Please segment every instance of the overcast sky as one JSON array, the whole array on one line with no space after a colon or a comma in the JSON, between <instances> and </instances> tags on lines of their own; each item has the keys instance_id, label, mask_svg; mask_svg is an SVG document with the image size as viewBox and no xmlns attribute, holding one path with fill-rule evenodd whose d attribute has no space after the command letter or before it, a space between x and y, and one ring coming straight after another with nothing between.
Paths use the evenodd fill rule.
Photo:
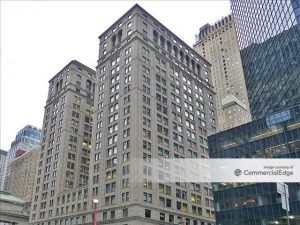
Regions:
<instances>
[{"instance_id":1,"label":"overcast sky","mask_svg":"<svg viewBox=\"0 0 300 225\"><path fill-rule=\"evenodd\" d=\"M185 42L191 46L195 41L195 35L201 26L207 23L213 23L230 13L229 1L196 1L27 1L1 1L1 75L1 126L0 149L9 150L11 142L14 140L16 133L26 125L30 124L42 128L44 108L48 89L48 81L68 63L74 59L94 69L96 65L98 50L98 36L111 25L136 3L140 5Z\"/></svg>"}]
</instances>

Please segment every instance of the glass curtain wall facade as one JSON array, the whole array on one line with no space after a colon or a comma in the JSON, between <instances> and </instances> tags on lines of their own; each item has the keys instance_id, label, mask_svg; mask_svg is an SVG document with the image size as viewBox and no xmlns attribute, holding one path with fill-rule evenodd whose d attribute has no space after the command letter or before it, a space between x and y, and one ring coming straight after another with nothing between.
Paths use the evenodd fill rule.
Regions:
<instances>
[{"instance_id":1,"label":"glass curtain wall facade","mask_svg":"<svg viewBox=\"0 0 300 225\"><path fill-rule=\"evenodd\" d=\"M235 22L241 53L246 85L248 93L250 108L253 120L300 103L300 77L300 35L299 31L300 27L300 0L293 0L277 1L267 0L253 0L249 1L231 0L231 6Z\"/></svg>"},{"instance_id":2,"label":"glass curtain wall facade","mask_svg":"<svg viewBox=\"0 0 300 225\"><path fill-rule=\"evenodd\" d=\"M300 158L300 105L296 106L285 110L265 117L244 125L213 135L209 137L209 149L211 158ZM277 192L275 183L255 183L251 184L241 183L216 183L213 186L217 225L267 225L276 224L287 225L286 211L282 209L280 196ZM288 183L290 196L290 225L300 224L300 183Z\"/></svg>"},{"instance_id":3,"label":"glass curtain wall facade","mask_svg":"<svg viewBox=\"0 0 300 225\"><path fill-rule=\"evenodd\" d=\"M26 151L27 151L40 144L41 133L41 129L38 128L31 125L27 125L17 133L15 140L11 143L11 147L8 154L9 161L16 157L16 151L20 149Z\"/></svg>"}]
</instances>

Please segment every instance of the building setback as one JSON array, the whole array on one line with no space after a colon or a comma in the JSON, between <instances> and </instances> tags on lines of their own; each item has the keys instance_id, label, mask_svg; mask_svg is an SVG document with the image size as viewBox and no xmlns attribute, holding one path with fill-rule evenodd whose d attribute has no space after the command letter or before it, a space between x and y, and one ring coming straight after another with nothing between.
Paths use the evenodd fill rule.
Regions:
<instances>
[{"instance_id":1,"label":"building setback","mask_svg":"<svg viewBox=\"0 0 300 225\"><path fill-rule=\"evenodd\" d=\"M95 93L95 103L94 134L92 140L90 180L90 199L96 198L100 200L97 215L102 224L140 224L178 224L184 223L196 225L209 225L214 224L214 214L211 188L210 184L200 184L180 182L175 183L165 182L170 174L166 165L158 168L159 175L154 173L150 163L152 159L193 157L195 158L208 157L207 134L215 132L217 123L214 92L211 82L210 63L203 58L174 34L138 5L135 5L103 33L99 36L100 42ZM166 180L159 182L154 181L155 175Z\"/></svg>"},{"instance_id":2,"label":"building setback","mask_svg":"<svg viewBox=\"0 0 300 225\"><path fill-rule=\"evenodd\" d=\"M86 187L88 183L92 128L92 124L93 120L92 116L93 112L95 71L82 64L75 60L68 64L49 81L49 88L43 122L41 146L39 153L34 186L30 219L31 224L54 224L54 217L57 221L69 213L77 213L73 223L80 224L84 223L88 199L88 191ZM61 204L73 202L72 206L61 207ZM68 192L68 195L63 195Z\"/></svg>"},{"instance_id":3,"label":"building setback","mask_svg":"<svg viewBox=\"0 0 300 225\"><path fill-rule=\"evenodd\" d=\"M265 117L226 131L218 133L209 137L209 149L211 158L300 158L300 104L293 107ZM288 225L287 220L286 211L282 209L280 196L277 192L276 183L216 183L213 186L217 225L262 225L277 224ZM289 188L289 201L290 209L289 216L291 225L300 224L300 183L287 183Z\"/></svg>"},{"instance_id":4,"label":"building setback","mask_svg":"<svg viewBox=\"0 0 300 225\"><path fill-rule=\"evenodd\" d=\"M236 26L237 34L241 51L241 55L252 118L256 119L283 109L291 107L300 103L300 63L300 0L274 1L267 0L261 1L256 0L252 1L247 1L231 0L231 6Z\"/></svg>"},{"instance_id":5,"label":"building setback","mask_svg":"<svg viewBox=\"0 0 300 225\"><path fill-rule=\"evenodd\" d=\"M38 147L28 151L27 152L11 161L10 166L11 171L10 176L6 177L5 190L10 193L14 196L19 198L27 202L31 202L35 179L37 163L38 158L40 151L39 147Z\"/></svg>"},{"instance_id":6,"label":"building setback","mask_svg":"<svg viewBox=\"0 0 300 225\"><path fill-rule=\"evenodd\" d=\"M196 42L194 48L199 54L212 63L211 71L212 77L212 81L216 94L216 106L218 117L219 130L224 130L249 122L251 119L248 100L240 54L233 18L231 15L223 18L213 25L207 24L201 27L197 36L196 34Z\"/></svg>"},{"instance_id":7,"label":"building setback","mask_svg":"<svg viewBox=\"0 0 300 225\"><path fill-rule=\"evenodd\" d=\"M7 158L8 152L0 149L0 191L2 191L4 187L4 182L6 170L7 162Z\"/></svg>"}]
</instances>

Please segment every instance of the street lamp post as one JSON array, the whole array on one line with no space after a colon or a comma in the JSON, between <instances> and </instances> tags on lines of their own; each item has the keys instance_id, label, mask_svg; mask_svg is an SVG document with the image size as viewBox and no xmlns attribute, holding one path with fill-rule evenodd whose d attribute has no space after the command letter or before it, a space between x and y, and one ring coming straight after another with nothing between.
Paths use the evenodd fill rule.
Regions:
<instances>
[{"instance_id":1,"label":"street lamp post","mask_svg":"<svg viewBox=\"0 0 300 225\"><path fill-rule=\"evenodd\" d=\"M99 200L97 199L93 199L93 210L94 208L93 217L93 225L97 225L96 216L96 212L97 206L99 202Z\"/></svg>"}]
</instances>

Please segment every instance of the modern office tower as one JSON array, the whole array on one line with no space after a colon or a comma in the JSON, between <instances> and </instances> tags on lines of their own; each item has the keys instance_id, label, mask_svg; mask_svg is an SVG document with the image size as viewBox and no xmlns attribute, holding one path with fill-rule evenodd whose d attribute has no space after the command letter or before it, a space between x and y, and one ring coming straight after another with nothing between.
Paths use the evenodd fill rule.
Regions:
<instances>
[{"instance_id":1,"label":"modern office tower","mask_svg":"<svg viewBox=\"0 0 300 225\"><path fill-rule=\"evenodd\" d=\"M274 1L267 0L261 1L256 0L252 1L247 1L231 0L231 4L241 51L241 55L252 118L256 119L272 113L292 106L300 103L300 89L299 91L300 81L299 77L300 71L300 10L300 4L299 0Z\"/></svg>"},{"instance_id":2,"label":"modern office tower","mask_svg":"<svg viewBox=\"0 0 300 225\"><path fill-rule=\"evenodd\" d=\"M207 24L201 27L197 36L196 34L196 42L194 48L199 54L212 63L211 71L212 77L212 81L216 94L216 106L218 117L219 130L224 130L249 122L251 118L248 100L240 54L233 18L230 15L217 22L213 25Z\"/></svg>"},{"instance_id":3,"label":"modern office tower","mask_svg":"<svg viewBox=\"0 0 300 225\"><path fill-rule=\"evenodd\" d=\"M66 214L76 212L85 216L86 212L84 210L87 206L87 189L84 188L88 183L91 140L93 113L95 71L82 64L74 60L69 63L52 78L49 82L48 98L46 103L43 123L41 149L39 153L32 202L31 215L30 220L32 224L48 224L56 218L58 220ZM60 207L62 203L70 203L71 200L74 204L72 206ZM68 193L65 199L60 195ZM84 223L78 219L75 223Z\"/></svg>"},{"instance_id":4,"label":"modern office tower","mask_svg":"<svg viewBox=\"0 0 300 225\"><path fill-rule=\"evenodd\" d=\"M211 158L300 158L300 104L293 107L265 117L226 131L218 133L209 137L209 149ZM286 211L282 209L280 196L277 192L276 183L236 183L232 184L228 183L219 183L213 185L215 207L216 213L216 225L236 225L240 224L247 225L267 225L275 224L288 225L287 220ZM290 208L289 217L291 225L295 225L300 224L300 183L288 183L289 191L289 202Z\"/></svg>"},{"instance_id":5,"label":"modern office tower","mask_svg":"<svg viewBox=\"0 0 300 225\"><path fill-rule=\"evenodd\" d=\"M8 154L9 161L15 158L17 149L18 150L22 150L27 151L39 145L40 143L41 134L41 130L38 128L31 125L26 125L25 127L18 132L15 139L11 144L11 146Z\"/></svg>"},{"instance_id":6,"label":"modern office tower","mask_svg":"<svg viewBox=\"0 0 300 225\"><path fill-rule=\"evenodd\" d=\"M208 157L207 140L207 135L215 131L217 122L213 87L211 83L210 63L202 57L173 33L138 5L135 5L104 32L100 35L99 58L97 68L97 78L95 92L95 110L93 144L91 152L90 187L91 199L99 199L98 220L105 224L175 224L183 223L197 225L209 225L214 224L214 214L211 187L208 183L199 184L180 181L172 183L168 181L172 168L168 168L168 164L161 164L156 168L150 163L156 159L173 158L192 158ZM159 174L154 174L157 168Z\"/></svg>"},{"instance_id":7,"label":"modern office tower","mask_svg":"<svg viewBox=\"0 0 300 225\"><path fill-rule=\"evenodd\" d=\"M0 149L0 191L2 191L4 187L4 181L6 169L7 163L7 158L8 152Z\"/></svg>"},{"instance_id":8,"label":"modern office tower","mask_svg":"<svg viewBox=\"0 0 300 225\"><path fill-rule=\"evenodd\" d=\"M24 153L24 154L14 159L10 163L10 174L7 178L6 176L5 191L10 193L16 197L20 198L26 202L31 202L35 179L37 163L38 158L40 151L39 147L38 147Z\"/></svg>"}]
</instances>

